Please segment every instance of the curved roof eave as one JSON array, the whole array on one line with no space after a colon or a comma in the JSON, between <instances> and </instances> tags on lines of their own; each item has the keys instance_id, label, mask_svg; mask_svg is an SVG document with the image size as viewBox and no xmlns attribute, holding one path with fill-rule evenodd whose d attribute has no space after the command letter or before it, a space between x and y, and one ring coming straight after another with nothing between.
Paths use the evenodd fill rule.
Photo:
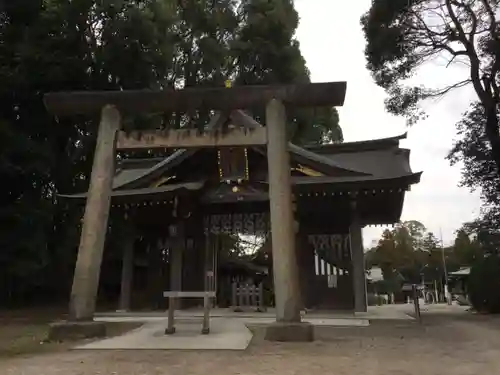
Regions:
<instances>
[{"instance_id":1,"label":"curved roof eave","mask_svg":"<svg viewBox=\"0 0 500 375\"><path fill-rule=\"evenodd\" d=\"M355 152L379 149L384 149L396 146L399 146L399 141L407 138L407 132L396 136L384 138L369 140L349 142L329 144L311 146L307 146L306 149L312 152L319 153Z\"/></svg>"},{"instance_id":2,"label":"curved roof eave","mask_svg":"<svg viewBox=\"0 0 500 375\"><path fill-rule=\"evenodd\" d=\"M309 185L328 184L337 185L357 183L367 183L371 182L393 184L402 183L410 185L419 183L423 172L419 172L417 173L411 173L403 175L386 177L372 176L356 176L334 177L327 176L317 177L309 177L305 178L301 177L296 177L292 178L292 183L296 185Z\"/></svg>"},{"instance_id":3,"label":"curved roof eave","mask_svg":"<svg viewBox=\"0 0 500 375\"><path fill-rule=\"evenodd\" d=\"M289 143L289 148L288 146L289 151L296 155L307 159L311 161L328 167L362 176L369 176L369 174L365 172L355 169L350 168L346 168L325 156L318 154L296 145Z\"/></svg>"},{"instance_id":4,"label":"curved roof eave","mask_svg":"<svg viewBox=\"0 0 500 375\"><path fill-rule=\"evenodd\" d=\"M192 155L196 150L181 149L176 151L162 161L152 167L125 181L113 185L113 189L116 190L130 189L134 188L142 182L162 173L169 168L180 163L188 157Z\"/></svg>"},{"instance_id":5,"label":"curved roof eave","mask_svg":"<svg viewBox=\"0 0 500 375\"><path fill-rule=\"evenodd\" d=\"M149 188L116 190L111 192L111 197L136 196L141 196L159 194L170 192L175 192L180 190L195 191L202 189L206 181L199 181L197 182L192 182L179 184L175 184L167 185L155 188ZM58 197L66 199L87 199L87 192L83 193L73 194L64 195L66 194L59 194Z\"/></svg>"}]
</instances>

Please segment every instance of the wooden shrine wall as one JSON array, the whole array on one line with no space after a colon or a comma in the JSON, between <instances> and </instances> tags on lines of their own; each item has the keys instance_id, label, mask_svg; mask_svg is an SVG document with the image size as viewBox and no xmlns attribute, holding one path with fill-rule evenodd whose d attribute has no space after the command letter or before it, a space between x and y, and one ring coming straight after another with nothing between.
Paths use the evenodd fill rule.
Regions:
<instances>
[{"instance_id":1,"label":"wooden shrine wall","mask_svg":"<svg viewBox=\"0 0 500 375\"><path fill-rule=\"evenodd\" d=\"M348 233L315 233L307 232L304 227L299 234L297 241L297 252L301 286L305 307L310 308L341 310L352 310L354 307L351 253L350 248L350 237Z\"/></svg>"}]
</instances>

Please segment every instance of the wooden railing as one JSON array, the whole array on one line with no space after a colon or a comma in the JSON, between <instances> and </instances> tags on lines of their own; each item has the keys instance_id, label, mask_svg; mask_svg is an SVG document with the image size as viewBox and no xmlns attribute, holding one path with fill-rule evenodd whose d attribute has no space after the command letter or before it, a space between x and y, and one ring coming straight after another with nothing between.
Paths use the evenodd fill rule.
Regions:
<instances>
[{"instance_id":1,"label":"wooden railing","mask_svg":"<svg viewBox=\"0 0 500 375\"><path fill-rule=\"evenodd\" d=\"M261 283L257 285L253 284L242 283L232 282L232 307L234 311L242 311L246 309L254 309L258 311L265 311L264 298L264 291L263 284Z\"/></svg>"}]
</instances>

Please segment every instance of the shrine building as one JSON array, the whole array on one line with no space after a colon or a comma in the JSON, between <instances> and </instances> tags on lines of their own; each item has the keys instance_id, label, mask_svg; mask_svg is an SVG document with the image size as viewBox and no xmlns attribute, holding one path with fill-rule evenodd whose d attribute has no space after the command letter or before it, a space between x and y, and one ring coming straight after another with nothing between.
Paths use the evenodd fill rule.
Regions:
<instances>
[{"instance_id":1,"label":"shrine building","mask_svg":"<svg viewBox=\"0 0 500 375\"><path fill-rule=\"evenodd\" d=\"M161 306L161 290L216 290L215 306L229 307L230 279L221 271L220 253L224 244L224 236L257 237L264 248L272 248L270 241L268 175L266 147L250 147L236 147L179 149L166 158L130 159L118 161L111 196L111 214L125 215L130 228L123 240L123 263L120 310L130 310L134 305L135 273L146 274L146 294L153 295L151 309ZM409 162L410 150L399 147L399 143L406 135L367 141L304 147L288 144L296 238L296 254L302 303L307 309L366 311L367 305L362 234L362 228L371 225L392 225L400 220L405 194L420 178L420 173L412 173ZM61 196L72 201L85 202L86 193ZM183 307L196 306L196 302L185 301Z\"/></svg>"},{"instance_id":2,"label":"shrine building","mask_svg":"<svg viewBox=\"0 0 500 375\"><path fill-rule=\"evenodd\" d=\"M369 225L392 225L400 220L405 195L412 185L419 182L421 173L412 173L409 161L410 151L398 146L404 136L368 141L301 147L288 142L287 109L343 106L347 82L295 84L153 90L49 93L45 95L46 108L56 116L100 116L93 165L88 192L59 196L69 202L85 206L67 322L54 326L54 332L70 333L76 328L90 335L103 335L105 324L94 319L107 233L112 233L116 220L108 221L109 216L120 217L125 228L118 237L122 251L119 310L135 309L137 293L152 295L143 308L157 309L169 297L169 315L166 333L174 333L174 308L198 306L201 301L185 299L202 297L204 306L203 333L209 334L209 306L229 307L258 296L259 308L274 307L276 319L266 330L266 339L278 341L310 341L314 339L313 325L302 321L301 309L367 311L367 299L362 228ZM138 115L186 113L212 113L211 121L202 129L170 129L168 123L143 130L123 129L124 118L133 124ZM131 159L130 151L141 151L149 155L156 149L163 155L168 148L170 153L164 158ZM255 109L265 110L262 124L249 114ZM251 251L244 243L260 244ZM119 159L117 151L130 157Z\"/></svg>"}]
</instances>

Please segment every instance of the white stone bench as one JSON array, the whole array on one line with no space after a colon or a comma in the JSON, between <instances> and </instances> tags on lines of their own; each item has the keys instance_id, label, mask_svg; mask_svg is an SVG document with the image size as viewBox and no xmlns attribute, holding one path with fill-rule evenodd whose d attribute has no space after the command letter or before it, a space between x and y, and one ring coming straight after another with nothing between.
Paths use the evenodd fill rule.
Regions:
<instances>
[{"instance_id":1,"label":"white stone bench","mask_svg":"<svg viewBox=\"0 0 500 375\"><path fill-rule=\"evenodd\" d=\"M175 334L175 316L174 318L175 307L177 299L184 298L203 298L204 311L201 334L209 334L210 330L209 323L210 299L215 298L216 294L215 291L164 291L162 296L169 299L168 320L168 325L165 331L165 334Z\"/></svg>"}]
</instances>

